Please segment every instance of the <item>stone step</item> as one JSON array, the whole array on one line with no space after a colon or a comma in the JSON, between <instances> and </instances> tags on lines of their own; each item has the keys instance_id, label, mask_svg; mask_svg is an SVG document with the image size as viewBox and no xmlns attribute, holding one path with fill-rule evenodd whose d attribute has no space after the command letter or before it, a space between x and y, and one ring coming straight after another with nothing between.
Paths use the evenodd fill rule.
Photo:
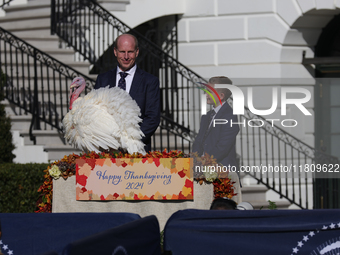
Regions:
<instances>
[{"instance_id":1,"label":"stone step","mask_svg":"<svg viewBox=\"0 0 340 255\"><path fill-rule=\"evenodd\" d=\"M254 207L256 209L261 209L261 207L264 209L268 209L269 204L268 197L268 192L270 191L265 185L261 184L258 183L257 180L250 176L243 173L241 173L242 193L242 201L250 202ZM270 200L276 203L277 209L288 209L291 204L288 200L284 199L276 198Z\"/></svg>"},{"instance_id":2,"label":"stone step","mask_svg":"<svg viewBox=\"0 0 340 255\"><path fill-rule=\"evenodd\" d=\"M50 18L51 14L51 9L50 5L51 4L46 1L44 1L39 4L33 2L37 2L38 1L34 1L29 4L23 5L10 5L9 7L5 7L4 9L6 13L6 15L5 16L0 18L0 20L1 24L4 20L6 21L10 21L14 22L22 20L28 20L40 18Z\"/></svg>"},{"instance_id":3,"label":"stone step","mask_svg":"<svg viewBox=\"0 0 340 255\"><path fill-rule=\"evenodd\" d=\"M75 53L72 49L68 49L48 48L41 48L43 47L39 48L39 49L48 55L60 61L61 62L67 62L74 61L75 57ZM1 51L1 57L5 62L6 58L9 63L11 60L11 55L12 57L12 61L16 60L13 60L13 56L16 56L13 51L14 50L13 48L9 49L8 47L7 52ZM16 55L19 56L16 62L17 63L19 64L24 63L29 63L33 64L33 57L28 58L27 60L26 54L21 54L21 52L20 52ZM46 42L45 45L47 44ZM23 58L21 57L24 56Z\"/></svg>"},{"instance_id":4,"label":"stone step","mask_svg":"<svg viewBox=\"0 0 340 255\"><path fill-rule=\"evenodd\" d=\"M18 131L25 130L29 130L31 122L31 116L29 115L13 115L15 116L10 116L12 125L11 130L20 130Z\"/></svg>"},{"instance_id":5,"label":"stone step","mask_svg":"<svg viewBox=\"0 0 340 255\"><path fill-rule=\"evenodd\" d=\"M19 29L15 30L8 30L16 36L20 38L26 36L30 36L34 35L41 36L47 36L51 35L51 30L49 26L48 27L46 26L47 27L42 27L34 29L28 30L28 31L24 29L20 30ZM7 30L9 29L4 28Z\"/></svg>"},{"instance_id":6,"label":"stone step","mask_svg":"<svg viewBox=\"0 0 340 255\"><path fill-rule=\"evenodd\" d=\"M69 62L74 61L75 57L75 53L73 49L67 49L51 48L47 48L41 47L40 50L53 57L62 62ZM49 45L48 45L49 47L51 46Z\"/></svg>"},{"instance_id":7,"label":"stone step","mask_svg":"<svg viewBox=\"0 0 340 255\"><path fill-rule=\"evenodd\" d=\"M51 6L46 4L38 5L28 5L29 8L25 8L14 6L10 9L6 9L6 16L0 18L0 22L4 24L4 28L8 30L14 31L18 31L18 26L14 25L10 26L6 23L14 22L20 24L20 22L24 21L28 23L36 23L36 21L47 18L50 19L51 13ZM92 16L87 13L85 15L82 11L77 18L75 15L74 17L80 20L71 21L63 24L63 28L67 28L67 27L71 28L72 33L74 29L74 24L77 24L87 16L88 21L93 21ZM98 24L96 20L91 24ZM27 23L26 27L32 28ZM125 7L125 4L120 4L120 5ZM47 24L50 25L50 23ZM39 28L39 26L36 27ZM117 3L116 4L118 7Z\"/></svg>"},{"instance_id":8,"label":"stone step","mask_svg":"<svg viewBox=\"0 0 340 255\"><path fill-rule=\"evenodd\" d=\"M32 33L26 35L22 34L18 37L21 37L19 38L34 46L41 50L42 50L43 47L46 47L46 45L54 49L58 49L59 48L60 40L57 36L45 35L43 35ZM14 34L17 35L17 33Z\"/></svg>"},{"instance_id":9,"label":"stone step","mask_svg":"<svg viewBox=\"0 0 340 255\"><path fill-rule=\"evenodd\" d=\"M52 144L61 145L65 145L65 143L64 134L55 130L33 130L33 132L32 132L36 139L36 145L45 145ZM30 140L29 130L22 130L24 131L20 131L20 135L24 138L24 144L27 145L33 145L33 141Z\"/></svg>"},{"instance_id":10,"label":"stone step","mask_svg":"<svg viewBox=\"0 0 340 255\"><path fill-rule=\"evenodd\" d=\"M45 91L48 87L48 83L53 88L55 84L55 91L65 91L65 90L69 91L69 88L72 82L72 78L67 78L62 76L59 80L59 75L55 74L56 79L54 81L53 77L53 73L49 73L49 77L40 74L42 73L40 72L37 73L38 91L43 83ZM20 85L24 85L22 86L28 91L30 87L32 91L33 90L34 78L31 74L30 78L29 76L15 75L15 73L13 73L13 75L14 81L18 81ZM11 73L11 71L8 65L7 70L5 66L2 70L5 74L6 72L10 78ZM85 76L95 81L97 79L97 75L89 74ZM87 87L88 89L92 89L92 87ZM71 72L73 72L72 69Z\"/></svg>"},{"instance_id":11,"label":"stone step","mask_svg":"<svg viewBox=\"0 0 340 255\"><path fill-rule=\"evenodd\" d=\"M266 201L266 193L268 189L264 186L263 185L249 186L244 186L243 184L242 189L242 200L250 202L251 201Z\"/></svg>"},{"instance_id":12,"label":"stone step","mask_svg":"<svg viewBox=\"0 0 340 255\"><path fill-rule=\"evenodd\" d=\"M45 120L46 118L47 122L51 121L54 125L55 121L61 122L62 118L62 116L66 115L68 111L69 105L65 103L61 105L57 103L47 101L46 99L43 104L39 104L39 110L40 116L45 115ZM23 112L24 114L24 109L17 107L19 106L13 106L15 107L6 110L6 111L10 117L14 116L17 118L21 117L20 110L22 114ZM41 126L43 122L44 121L41 121ZM57 116L57 119L55 119L55 116ZM49 117L50 118L52 119L50 121ZM33 110L33 105L32 108Z\"/></svg>"},{"instance_id":13,"label":"stone step","mask_svg":"<svg viewBox=\"0 0 340 255\"><path fill-rule=\"evenodd\" d=\"M255 210L268 210L269 202L267 201L248 201L246 202L250 202L253 206ZM287 201L272 201L276 203L277 209L288 209L288 208L291 204ZM245 200L243 199L243 201L247 201Z\"/></svg>"},{"instance_id":14,"label":"stone step","mask_svg":"<svg viewBox=\"0 0 340 255\"><path fill-rule=\"evenodd\" d=\"M62 159L65 155L68 155L74 153L79 155L82 151L74 148L70 145L48 144L50 145L48 145L44 146L44 151L48 152L48 160L52 162L55 161Z\"/></svg>"},{"instance_id":15,"label":"stone step","mask_svg":"<svg viewBox=\"0 0 340 255\"><path fill-rule=\"evenodd\" d=\"M50 1L42 0L35 0L33 1L29 1L25 4L15 5L11 5L4 7L5 12L6 10L6 15L9 14L14 13L18 13L21 11L26 12L24 11L33 10L33 12L43 8L50 9L51 3Z\"/></svg>"},{"instance_id":16,"label":"stone step","mask_svg":"<svg viewBox=\"0 0 340 255\"><path fill-rule=\"evenodd\" d=\"M11 78L11 73L14 77L18 77L27 76L30 72L31 76L34 74L34 67L31 63L31 65L24 63L19 59L17 63L18 64L18 68L17 68L13 65L11 70L7 71L7 69L2 70L9 75ZM89 74L89 70L90 64L86 62L78 62L64 61L63 63L67 66L72 67L77 72L81 74L83 74L87 76ZM53 73L53 69L52 68L48 68L48 66L43 66L42 70L39 68L40 64L38 67L38 71L39 75L48 76L49 74L52 78ZM69 70L67 74L69 74L74 75L72 74L78 75L78 74L71 70ZM59 67L61 71L65 71L63 70L63 66L59 66L57 62L56 64L58 68Z\"/></svg>"},{"instance_id":17,"label":"stone step","mask_svg":"<svg viewBox=\"0 0 340 255\"><path fill-rule=\"evenodd\" d=\"M28 1L27 4L19 5L11 5L7 7L4 8L6 12L6 14L15 14L19 13L21 14L26 12L30 10L35 10L37 11L41 9L46 9L50 10L51 9L51 5L50 1L44 0L36 0L34 1ZM126 9L126 5L130 4L130 0L98 0L97 2L103 7L109 11L125 11Z\"/></svg>"},{"instance_id":18,"label":"stone step","mask_svg":"<svg viewBox=\"0 0 340 255\"><path fill-rule=\"evenodd\" d=\"M46 29L50 30L50 22L51 22L49 17L37 17L37 18L26 20L19 20L14 22L12 21L8 21L4 19L0 21L2 29L3 28L11 32L23 31L34 30L39 30Z\"/></svg>"},{"instance_id":19,"label":"stone step","mask_svg":"<svg viewBox=\"0 0 340 255\"><path fill-rule=\"evenodd\" d=\"M268 209L269 203L269 202L266 198L266 193L268 192L268 188L263 185L259 185L253 184L249 186L247 186L243 185L241 189L242 193L242 201L248 202L252 204L255 210L256 209L261 209L261 208L265 210ZM282 200L275 200L271 201L276 203L277 209L288 209L291 204L290 202L284 199L280 199Z\"/></svg>"},{"instance_id":20,"label":"stone step","mask_svg":"<svg viewBox=\"0 0 340 255\"><path fill-rule=\"evenodd\" d=\"M43 150L43 146L31 145L33 146L24 146L24 139L20 136L20 132L18 131L13 131L12 129L13 144L14 142L15 148L13 152L16 156L13 161L15 163L27 163L31 162L36 163L48 163L48 154Z\"/></svg>"}]
</instances>

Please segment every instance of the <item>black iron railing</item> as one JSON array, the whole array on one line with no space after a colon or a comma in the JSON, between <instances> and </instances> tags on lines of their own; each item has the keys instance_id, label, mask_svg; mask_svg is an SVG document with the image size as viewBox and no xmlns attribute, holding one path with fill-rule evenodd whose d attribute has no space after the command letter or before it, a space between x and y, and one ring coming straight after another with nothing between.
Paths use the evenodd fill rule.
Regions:
<instances>
[{"instance_id":1,"label":"black iron railing","mask_svg":"<svg viewBox=\"0 0 340 255\"><path fill-rule=\"evenodd\" d=\"M7 6L9 6L10 2L14 1L12 0L4 0L0 1L0 8L2 8L2 9Z\"/></svg>"},{"instance_id":2,"label":"black iron railing","mask_svg":"<svg viewBox=\"0 0 340 255\"><path fill-rule=\"evenodd\" d=\"M0 60L1 72L5 78L2 81L1 87L4 91L5 98L14 106L15 114L20 115L32 115L29 131L31 139L35 142L35 138L33 134L33 130L41 130L56 129L60 132L64 132L61 123L62 119L68 111L69 99L69 86L75 76L83 76L87 84L85 94L93 88L95 81L71 67L66 65L49 55L22 40L4 29L0 28ZM194 136L193 132L175 123L171 120L162 115L162 120L160 125L158 134L154 138L154 147L158 149L166 148L170 148L172 144L181 149L188 152ZM166 140L162 134L172 134L175 138Z\"/></svg>"},{"instance_id":3,"label":"black iron railing","mask_svg":"<svg viewBox=\"0 0 340 255\"><path fill-rule=\"evenodd\" d=\"M30 135L32 140L35 140L32 130L44 130L56 128L57 130L62 131L61 122L64 116L68 112L69 96L69 86L75 76L83 76L87 84L86 92L92 88L94 81L85 75L66 65L22 40L4 29L0 28L0 62L1 70L5 77L2 88L6 99L13 105L15 105L15 113L18 115L31 115L32 119L30 127Z\"/></svg>"},{"instance_id":4,"label":"black iron railing","mask_svg":"<svg viewBox=\"0 0 340 255\"><path fill-rule=\"evenodd\" d=\"M116 66L116 59L113 53L113 43L115 38L121 34L129 32L137 37L139 44L139 55L137 59L137 63L139 67L160 78L162 103L161 108L162 115L168 118L167 124L172 119L172 126L178 123L178 127L183 127L197 133L199 125L199 103L194 99L199 95L199 91L195 89L194 83L199 82L205 82L205 80L195 73L177 61L176 59L164 51L158 46L116 18L109 12L103 8L93 0L68 1L56 0L52 0L51 19L51 30L52 34L56 34L65 42L66 46L71 47L79 53L82 57L77 60L88 60L93 66L92 71L96 73L101 73ZM172 49L167 49L167 52L174 54L178 53Z\"/></svg>"},{"instance_id":5,"label":"black iron railing","mask_svg":"<svg viewBox=\"0 0 340 255\"><path fill-rule=\"evenodd\" d=\"M240 127L240 132L237 146L240 157L240 166L243 167L244 172L252 176L260 183L273 190L283 198L303 209L314 208L309 202L313 200L313 187L316 176L312 170L316 166L325 166L329 167L339 163L338 158L314 149L314 148L288 133L281 128L276 126L271 122L266 120L261 116L252 114L249 109L245 107L245 114L239 117ZM329 178L326 173L323 177Z\"/></svg>"},{"instance_id":6,"label":"black iron railing","mask_svg":"<svg viewBox=\"0 0 340 255\"><path fill-rule=\"evenodd\" d=\"M171 119L163 115L162 114L158 132L153 136L153 143L154 149L159 150L163 150L165 147L169 150L173 149L180 150L184 152L189 152L192 146L192 142L193 142L196 135L197 134L187 128L176 123Z\"/></svg>"}]
</instances>

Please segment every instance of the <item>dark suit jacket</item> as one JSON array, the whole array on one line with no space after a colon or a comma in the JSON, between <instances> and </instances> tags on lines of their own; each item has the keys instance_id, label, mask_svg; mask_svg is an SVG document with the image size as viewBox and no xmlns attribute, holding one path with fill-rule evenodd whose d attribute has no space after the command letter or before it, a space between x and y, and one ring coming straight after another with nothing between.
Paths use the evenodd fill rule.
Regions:
<instances>
[{"instance_id":1,"label":"dark suit jacket","mask_svg":"<svg viewBox=\"0 0 340 255\"><path fill-rule=\"evenodd\" d=\"M137 67L131 86L129 94L137 103L140 108L142 121L141 125L141 130L145 136L142 140L146 145L145 149L147 152L151 150L151 137L154 133L158 126L160 122L160 96L159 79ZM110 85L110 87L116 87L116 77L117 67L111 70L102 74L98 75L94 89L96 89Z\"/></svg>"},{"instance_id":2,"label":"dark suit jacket","mask_svg":"<svg viewBox=\"0 0 340 255\"><path fill-rule=\"evenodd\" d=\"M231 119L233 123L238 122L237 115L233 115L232 109L226 101L222 106L218 112L215 116L215 119L219 119L228 120L228 124L217 124L213 128L213 122L208 132L205 139L204 138L205 133L210 124L209 117L211 111L206 114L208 115L203 115L201 119L200 129L198 134L193 145L192 151L197 152L200 157L204 153L208 153L209 155L213 155L217 162L222 164L225 166L234 166L238 167L236 156L236 151L235 147L236 141L236 136L239 132L239 128L238 124L233 124L231 128L230 125Z\"/></svg>"}]
</instances>

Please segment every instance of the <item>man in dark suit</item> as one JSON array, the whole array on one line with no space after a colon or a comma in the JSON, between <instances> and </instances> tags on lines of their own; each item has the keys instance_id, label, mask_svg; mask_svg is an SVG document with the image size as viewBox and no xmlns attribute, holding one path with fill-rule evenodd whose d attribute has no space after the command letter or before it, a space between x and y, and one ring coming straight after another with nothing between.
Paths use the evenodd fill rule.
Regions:
<instances>
[{"instance_id":1,"label":"man in dark suit","mask_svg":"<svg viewBox=\"0 0 340 255\"><path fill-rule=\"evenodd\" d=\"M140 108L142 121L141 126L141 130L145 135L142 140L146 146L144 151L149 152L151 149L151 137L158 127L160 120L160 96L159 79L156 77L138 68L135 63L137 57L139 53L138 42L134 36L129 34L123 34L116 38L114 45L114 53L117 59L118 63L117 67L105 73L98 75L94 89L108 86L113 87L118 86L127 91L136 102Z\"/></svg>"},{"instance_id":2,"label":"man in dark suit","mask_svg":"<svg viewBox=\"0 0 340 255\"><path fill-rule=\"evenodd\" d=\"M198 156L202 156L206 153L216 159L216 161L229 169L228 177L234 182L236 196L232 198L235 202L239 203L242 201L242 197L240 187L240 182L238 174L239 168L237 161L235 145L236 145L236 136L239 131L238 120L237 115L233 115L233 111L227 101L231 94L230 90L225 88L215 88L223 104L221 105L216 95L211 91L214 96L215 102L208 93L207 96L207 104L215 106L214 108L205 115L202 114L199 132L193 144L192 151L198 153ZM214 77L209 79L209 85L213 87L216 84L233 84L229 78L222 76ZM214 119L215 120L215 126L214 127Z\"/></svg>"},{"instance_id":3,"label":"man in dark suit","mask_svg":"<svg viewBox=\"0 0 340 255\"><path fill-rule=\"evenodd\" d=\"M238 122L237 116L233 114L231 106L225 101L231 96L231 91L225 88L217 88L216 90L222 102L222 106L215 95L216 106L213 100L207 93L207 103L210 105L214 105L214 108L205 115L202 116L201 120L200 129L193 145L192 151L197 152L200 157L202 155L207 152L210 156L213 155L217 162L230 167L234 166L238 168L237 164L235 144L236 144L236 136L239 132L239 128L238 124L233 124ZM222 76L217 77L212 77L209 81L209 85L214 86L216 84L233 84L229 78ZM219 123L223 123L223 121L217 123L217 119L226 120L229 122L225 124L216 124ZM214 127L214 118L216 122ZM232 120L233 125L230 124Z\"/></svg>"}]
</instances>

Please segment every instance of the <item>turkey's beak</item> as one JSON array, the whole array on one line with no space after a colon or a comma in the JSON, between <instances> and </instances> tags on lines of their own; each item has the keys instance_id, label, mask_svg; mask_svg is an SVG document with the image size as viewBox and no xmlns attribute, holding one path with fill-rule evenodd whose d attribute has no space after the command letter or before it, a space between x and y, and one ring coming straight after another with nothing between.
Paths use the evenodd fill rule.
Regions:
<instances>
[{"instance_id":1,"label":"turkey's beak","mask_svg":"<svg viewBox=\"0 0 340 255\"><path fill-rule=\"evenodd\" d=\"M73 82L70 86L70 97L73 92L75 87L76 89L78 87L78 84L75 82Z\"/></svg>"},{"instance_id":2,"label":"turkey's beak","mask_svg":"<svg viewBox=\"0 0 340 255\"><path fill-rule=\"evenodd\" d=\"M74 82L70 85L70 89L71 88L77 87L77 83L75 82Z\"/></svg>"},{"instance_id":3,"label":"turkey's beak","mask_svg":"<svg viewBox=\"0 0 340 255\"><path fill-rule=\"evenodd\" d=\"M77 84L74 82L70 85L69 98L70 102L71 100L71 99L73 92L73 88L76 87ZM70 109L71 111L71 107L70 105Z\"/></svg>"}]
</instances>

